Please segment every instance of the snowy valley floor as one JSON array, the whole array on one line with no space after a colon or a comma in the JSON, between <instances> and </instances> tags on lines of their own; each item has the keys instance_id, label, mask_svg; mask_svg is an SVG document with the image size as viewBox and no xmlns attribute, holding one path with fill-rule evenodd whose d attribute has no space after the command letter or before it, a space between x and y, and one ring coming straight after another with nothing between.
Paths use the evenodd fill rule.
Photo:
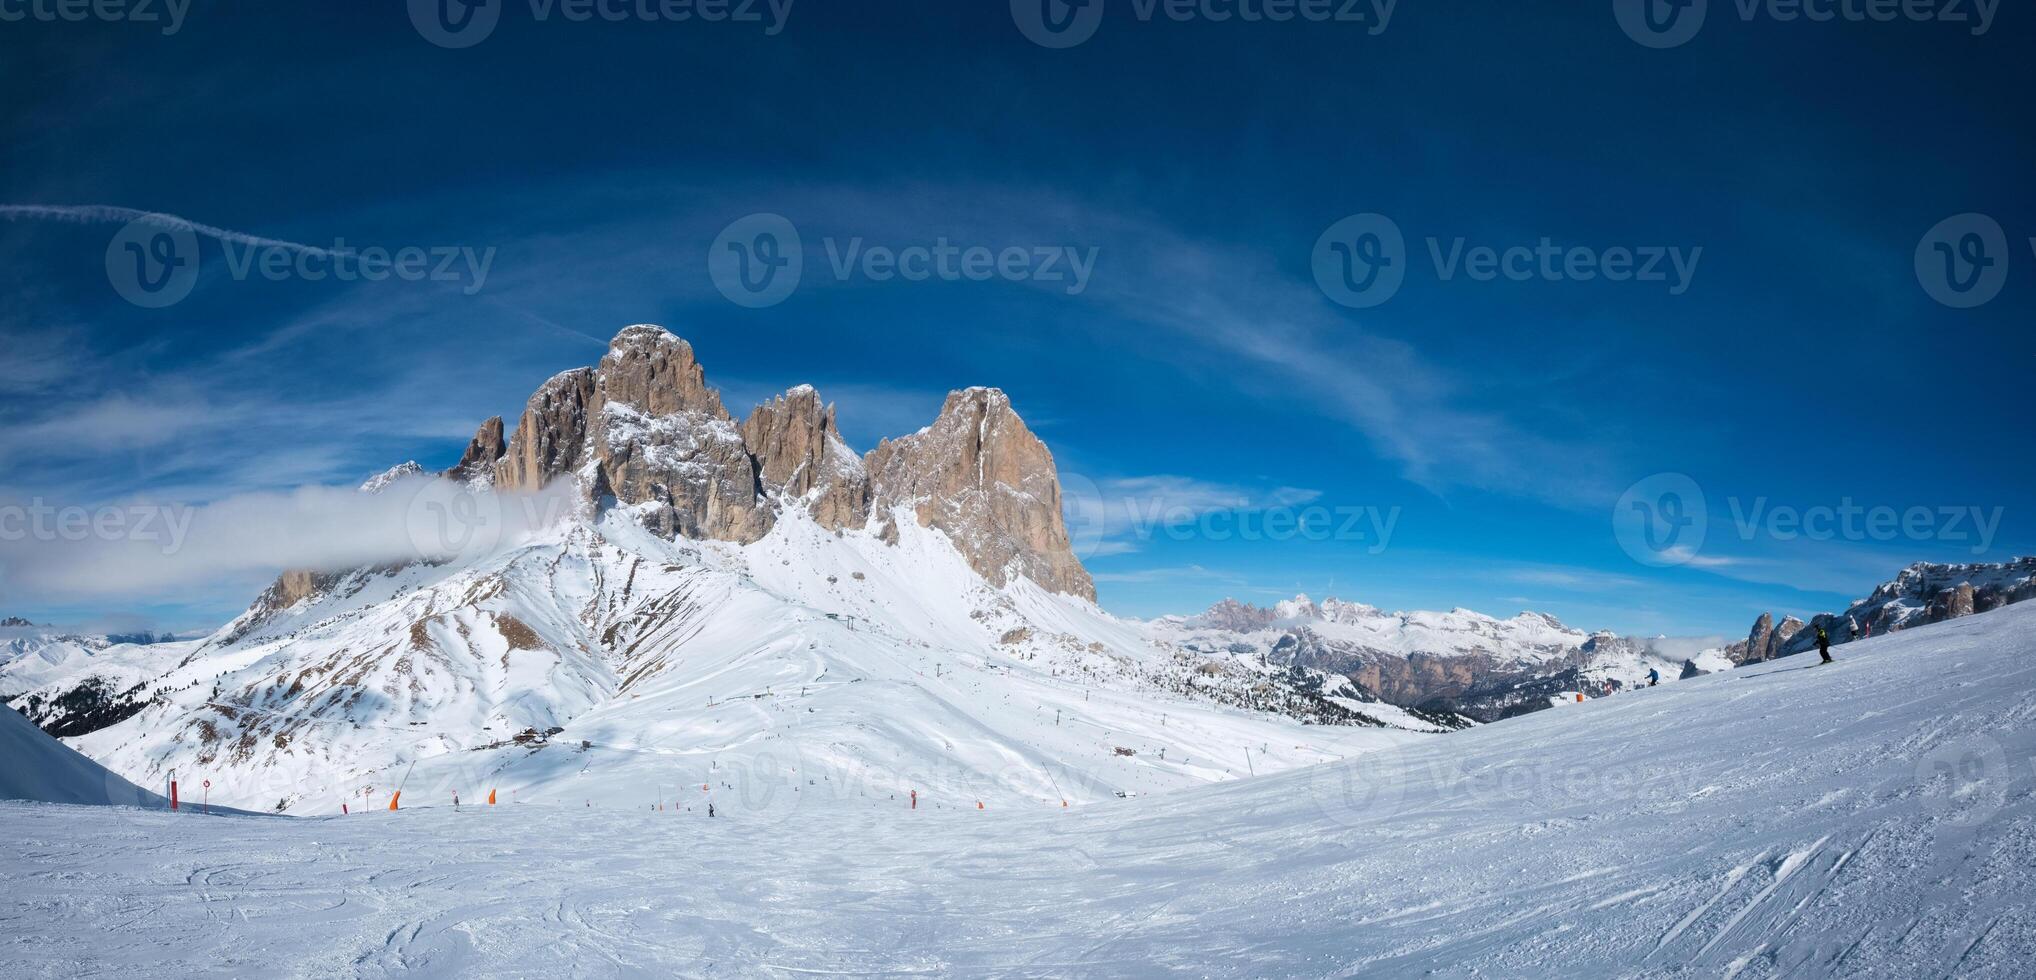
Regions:
<instances>
[{"instance_id":1,"label":"snowy valley floor","mask_svg":"<svg viewBox=\"0 0 2036 980\"><path fill-rule=\"evenodd\" d=\"M2036 603L1838 648L1839 664L1821 668L1805 657L1625 694L1297 772L1068 809L806 802L722 814L542 805L417 809L315 819L198 817L116 808L0 803L0 975L520 975L1048 975L1915 976L2027 976L2036 942Z\"/></svg>"}]
</instances>

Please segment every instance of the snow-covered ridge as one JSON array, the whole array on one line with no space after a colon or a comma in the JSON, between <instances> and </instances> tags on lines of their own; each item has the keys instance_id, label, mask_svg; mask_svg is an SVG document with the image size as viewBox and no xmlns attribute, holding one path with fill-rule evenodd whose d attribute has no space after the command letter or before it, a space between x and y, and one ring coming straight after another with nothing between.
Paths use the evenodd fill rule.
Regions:
<instances>
[{"instance_id":1,"label":"snow-covered ridge","mask_svg":"<svg viewBox=\"0 0 2036 980\"><path fill-rule=\"evenodd\" d=\"M1840 613L1821 613L1806 622L1791 616L1776 625L1772 614L1764 614L1755 622L1747 639L1722 651L1736 662L1760 661L1814 650L1817 630L1821 627L1834 645L1987 612L2036 598L2036 555L1997 563L1914 563Z\"/></svg>"},{"instance_id":2,"label":"snow-covered ridge","mask_svg":"<svg viewBox=\"0 0 2036 980\"><path fill-rule=\"evenodd\" d=\"M1341 677L1363 696L1408 708L1466 715L1481 722L1546 707L1560 697L1593 696L1729 666L1719 657L1692 658L1672 651L1671 642L1579 631L1544 613L1524 612L1504 620L1470 610L1388 612L1369 605L1330 598L1318 603L1305 594L1263 608L1226 598L1197 617L1166 617L1147 625L1155 641L1200 651L1232 651L1278 666L1297 666Z\"/></svg>"}]
</instances>

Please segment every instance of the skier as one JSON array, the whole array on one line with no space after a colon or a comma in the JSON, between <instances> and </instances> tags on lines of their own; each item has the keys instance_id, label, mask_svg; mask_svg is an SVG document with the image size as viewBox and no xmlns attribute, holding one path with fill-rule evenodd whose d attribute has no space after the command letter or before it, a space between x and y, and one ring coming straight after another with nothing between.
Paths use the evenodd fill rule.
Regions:
<instances>
[{"instance_id":1,"label":"skier","mask_svg":"<svg viewBox=\"0 0 2036 980\"><path fill-rule=\"evenodd\" d=\"M1829 652L1830 640L1826 628L1820 624L1816 630L1816 645L1822 658L1821 663L1827 664L1834 662Z\"/></svg>"},{"instance_id":2,"label":"skier","mask_svg":"<svg viewBox=\"0 0 2036 980\"><path fill-rule=\"evenodd\" d=\"M1648 675L1648 687L1658 686L1660 676L1657 668L1650 668Z\"/></svg>"},{"instance_id":3,"label":"skier","mask_svg":"<svg viewBox=\"0 0 2036 980\"><path fill-rule=\"evenodd\" d=\"M710 802L707 807L708 815L711 819L716 816L714 803Z\"/></svg>"}]
</instances>

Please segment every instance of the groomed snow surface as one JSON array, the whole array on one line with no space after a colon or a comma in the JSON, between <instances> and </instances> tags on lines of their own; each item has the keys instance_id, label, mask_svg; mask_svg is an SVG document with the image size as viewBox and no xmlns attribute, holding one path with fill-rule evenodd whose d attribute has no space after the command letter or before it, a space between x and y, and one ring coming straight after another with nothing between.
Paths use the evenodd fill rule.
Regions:
<instances>
[{"instance_id":1,"label":"groomed snow surface","mask_svg":"<svg viewBox=\"0 0 2036 980\"><path fill-rule=\"evenodd\" d=\"M304 819L209 818L123 808L0 802L0 975L251 975L790 976L830 975L1621 976L2025 976L2036 957L2036 684L2036 602L1840 647L1834 666L1801 657L1574 705L1448 736L1411 739L1351 761L1086 806L921 804L837 793L723 793L710 820L691 796L677 809L560 803L416 808Z\"/></svg>"}]
</instances>

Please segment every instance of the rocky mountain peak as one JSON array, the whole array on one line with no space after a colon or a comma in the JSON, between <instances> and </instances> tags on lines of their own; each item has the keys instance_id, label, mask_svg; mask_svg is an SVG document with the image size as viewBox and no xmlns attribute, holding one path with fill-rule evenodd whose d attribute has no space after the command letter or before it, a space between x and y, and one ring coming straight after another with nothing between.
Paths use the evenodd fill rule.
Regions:
<instances>
[{"instance_id":1,"label":"rocky mountain peak","mask_svg":"<svg viewBox=\"0 0 2036 980\"><path fill-rule=\"evenodd\" d=\"M690 344L660 326L638 325L626 328L616 335L598 369L600 392L605 402L625 404L651 417L690 412L724 420L730 419L718 392L706 385L704 372Z\"/></svg>"},{"instance_id":2,"label":"rocky mountain peak","mask_svg":"<svg viewBox=\"0 0 2036 980\"><path fill-rule=\"evenodd\" d=\"M1027 428L1002 390L981 387L950 392L935 423L912 435L881 443L865 460L879 510L910 506L921 526L943 530L986 579L1001 586L1014 574L1024 575L1047 589L1095 599L1093 580L1075 557L1064 521L1057 469L1048 448Z\"/></svg>"},{"instance_id":3,"label":"rocky mountain peak","mask_svg":"<svg viewBox=\"0 0 2036 980\"><path fill-rule=\"evenodd\" d=\"M466 484L492 485L498 465L507 452L503 420L500 416L494 416L481 425L457 464L442 475L447 479Z\"/></svg>"},{"instance_id":4,"label":"rocky mountain peak","mask_svg":"<svg viewBox=\"0 0 2036 980\"><path fill-rule=\"evenodd\" d=\"M1235 632L1253 632L1270 627L1277 618L1271 609L1264 609L1226 597L1191 621L1194 625Z\"/></svg>"},{"instance_id":5,"label":"rocky mountain peak","mask_svg":"<svg viewBox=\"0 0 2036 980\"><path fill-rule=\"evenodd\" d=\"M589 451L590 420L595 399L595 370L581 367L555 375L540 386L529 399L504 456L498 464L496 486L507 489L535 492L560 474L576 471Z\"/></svg>"},{"instance_id":6,"label":"rocky mountain peak","mask_svg":"<svg viewBox=\"0 0 2036 980\"><path fill-rule=\"evenodd\" d=\"M506 441L500 418L484 422L448 476L512 491L534 491L559 478L573 478L593 504L608 500L631 507L646 526L663 534L750 544L768 534L786 501L801 501L821 525L837 531L866 528L871 514L884 513L883 538L897 540L891 509L909 508L921 526L942 530L983 577L1001 587L1020 574L1048 589L1094 600L1094 584L1075 556L1064 521L1057 470L1048 448L1030 432L1002 390L979 387L951 392L934 424L859 458L840 436L834 411L811 386L800 385L758 407L738 426L707 379L691 345L662 327L636 324L618 332L598 365L559 373L537 388Z\"/></svg>"},{"instance_id":7,"label":"rocky mountain peak","mask_svg":"<svg viewBox=\"0 0 2036 980\"><path fill-rule=\"evenodd\" d=\"M370 478L357 488L358 492L372 494L379 493L392 484L407 477L418 475L425 471L416 461L406 461Z\"/></svg>"},{"instance_id":8,"label":"rocky mountain peak","mask_svg":"<svg viewBox=\"0 0 2036 980\"><path fill-rule=\"evenodd\" d=\"M863 462L839 435L834 406L823 404L817 391L809 385L800 385L756 408L741 427L742 438L757 462L758 472L766 488L798 500L811 496L810 511L823 526L835 530L865 527L869 513L870 485Z\"/></svg>"}]
</instances>

